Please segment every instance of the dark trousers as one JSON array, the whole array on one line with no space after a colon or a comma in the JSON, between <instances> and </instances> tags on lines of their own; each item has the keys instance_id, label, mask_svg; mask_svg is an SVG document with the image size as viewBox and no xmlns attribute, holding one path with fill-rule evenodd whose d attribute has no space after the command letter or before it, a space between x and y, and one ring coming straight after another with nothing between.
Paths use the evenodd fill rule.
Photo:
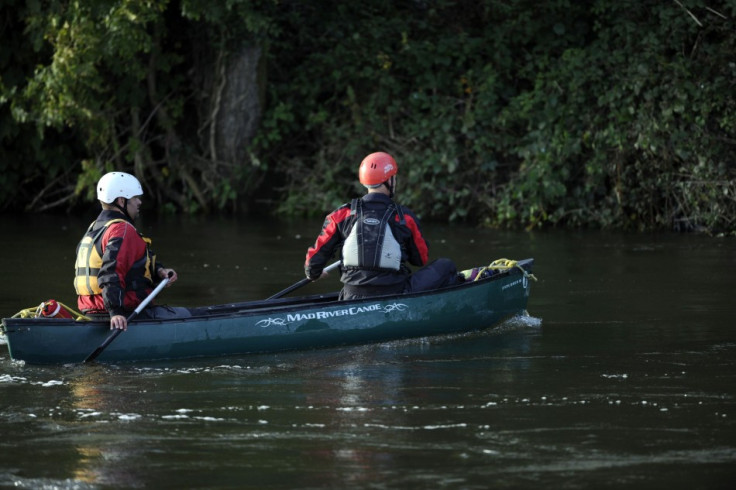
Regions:
<instances>
[{"instance_id":1,"label":"dark trousers","mask_svg":"<svg viewBox=\"0 0 736 490\"><path fill-rule=\"evenodd\" d=\"M435 260L413 273L409 278L405 286L404 293L425 291L436 289L453 285L457 283L457 272L455 264L452 260L445 258L440 258Z\"/></svg>"},{"instance_id":2,"label":"dark trousers","mask_svg":"<svg viewBox=\"0 0 736 490\"><path fill-rule=\"evenodd\" d=\"M182 307L173 307L165 305L155 305L144 308L138 316L139 319L160 319L183 318L187 318L192 316L191 312L188 308Z\"/></svg>"},{"instance_id":3,"label":"dark trousers","mask_svg":"<svg viewBox=\"0 0 736 490\"><path fill-rule=\"evenodd\" d=\"M444 258L440 258L433 261L410 275L407 279L405 283L388 286L354 286L344 285L339 298L341 300L349 300L360 299L382 295L417 292L431 290L453 285L458 282L456 266L452 260Z\"/></svg>"}]
</instances>

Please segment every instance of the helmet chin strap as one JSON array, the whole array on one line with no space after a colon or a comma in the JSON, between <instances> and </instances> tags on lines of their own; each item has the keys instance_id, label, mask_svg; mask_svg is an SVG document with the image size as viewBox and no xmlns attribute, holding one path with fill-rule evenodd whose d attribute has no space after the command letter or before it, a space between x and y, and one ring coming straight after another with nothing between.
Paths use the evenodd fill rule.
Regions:
<instances>
[{"instance_id":1,"label":"helmet chin strap","mask_svg":"<svg viewBox=\"0 0 736 490\"><path fill-rule=\"evenodd\" d=\"M124 206L120 206L117 202L117 198L114 202L113 205L119 209L130 221L133 221L132 217L129 214L127 210L128 200L127 198L123 198L124 200Z\"/></svg>"},{"instance_id":2,"label":"helmet chin strap","mask_svg":"<svg viewBox=\"0 0 736 490\"><path fill-rule=\"evenodd\" d=\"M394 198L395 190L395 178L393 175L388 181L384 182L384 184L387 188L389 192L389 196L392 200Z\"/></svg>"}]
</instances>

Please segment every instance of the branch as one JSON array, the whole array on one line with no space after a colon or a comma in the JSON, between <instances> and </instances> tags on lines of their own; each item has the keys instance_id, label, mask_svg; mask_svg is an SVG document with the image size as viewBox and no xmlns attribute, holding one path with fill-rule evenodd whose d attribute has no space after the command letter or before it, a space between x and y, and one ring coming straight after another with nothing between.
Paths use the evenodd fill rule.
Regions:
<instances>
[{"instance_id":1,"label":"branch","mask_svg":"<svg viewBox=\"0 0 736 490\"><path fill-rule=\"evenodd\" d=\"M70 188L73 190L61 198L53 202L42 205L38 210L40 212L46 211L50 209L54 208L70 200L74 197L73 188Z\"/></svg>"},{"instance_id":2,"label":"branch","mask_svg":"<svg viewBox=\"0 0 736 490\"><path fill-rule=\"evenodd\" d=\"M677 4L687 12L690 16L698 25L698 26L703 27L703 25L692 12L688 9L678 0L673 1Z\"/></svg>"},{"instance_id":3,"label":"branch","mask_svg":"<svg viewBox=\"0 0 736 490\"><path fill-rule=\"evenodd\" d=\"M45 186L26 207L26 211L33 211L36 205L44 196L49 190L55 187L58 187L62 181L71 171L73 167L69 166L63 173L59 175ZM38 209L41 211L48 209L69 200L74 197L74 187L71 185L71 194L56 201L50 204L44 204Z\"/></svg>"},{"instance_id":4,"label":"branch","mask_svg":"<svg viewBox=\"0 0 736 490\"><path fill-rule=\"evenodd\" d=\"M210 144L211 160L216 163L217 160L216 141L217 119L221 104L223 91L226 85L227 79L225 67L225 63L222 61L224 50L222 48L218 54L218 58L216 63L216 67L219 67L220 82L217 87L213 104L210 126Z\"/></svg>"},{"instance_id":5,"label":"branch","mask_svg":"<svg viewBox=\"0 0 736 490\"><path fill-rule=\"evenodd\" d=\"M720 17L725 20L727 20L727 18L726 16L707 6L705 6L705 9Z\"/></svg>"}]
</instances>

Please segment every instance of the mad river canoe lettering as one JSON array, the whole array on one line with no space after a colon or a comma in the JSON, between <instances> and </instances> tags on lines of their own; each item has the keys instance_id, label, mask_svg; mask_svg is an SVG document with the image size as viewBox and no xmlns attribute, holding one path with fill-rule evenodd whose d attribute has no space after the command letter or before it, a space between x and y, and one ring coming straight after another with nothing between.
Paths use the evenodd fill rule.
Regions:
<instances>
[{"instance_id":1,"label":"mad river canoe lettering","mask_svg":"<svg viewBox=\"0 0 736 490\"><path fill-rule=\"evenodd\" d=\"M526 276L523 276L523 277L501 287L501 290L505 290L514 286L521 284L523 288L527 289L528 285L528 280Z\"/></svg>"},{"instance_id":2,"label":"mad river canoe lettering","mask_svg":"<svg viewBox=\"0 0 736 490\"><path fill-rule=\"evenodd\" d=\"M407 305L399 303L395 303L387 305L375 304L366 306L354 307L332 311L321 311L308 313L304 314L300 313L288 314L284 317L269 318L258 321L256 325L263 328L269 327L272 325L278 325L282 326L287 324L306 320L321 319L343 316L349 316L372 312L381 312L388 313L394 311L402 311L407 308Z\"/></svg>"}]
</instances>

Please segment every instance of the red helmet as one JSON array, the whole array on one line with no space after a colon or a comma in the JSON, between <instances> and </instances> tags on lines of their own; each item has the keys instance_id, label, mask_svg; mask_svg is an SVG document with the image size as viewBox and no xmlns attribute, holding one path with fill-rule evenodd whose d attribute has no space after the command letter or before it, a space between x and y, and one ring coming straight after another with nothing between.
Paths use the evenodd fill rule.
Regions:
<instances>
[{"instance_id":1,"label":"red helmet","mask_svg":"<svg viewBox=\"0 0 736 490\"><path fill-rule=\"evenodd\" d=\"M387 153L383 152L377 152L369 155L364 158L360 166L359 173L359 180L361 184L370 187L375 187L379 186L391 178L390 177L397 174L398 167L393 157Z\"/></svg>"}]
</instances>

